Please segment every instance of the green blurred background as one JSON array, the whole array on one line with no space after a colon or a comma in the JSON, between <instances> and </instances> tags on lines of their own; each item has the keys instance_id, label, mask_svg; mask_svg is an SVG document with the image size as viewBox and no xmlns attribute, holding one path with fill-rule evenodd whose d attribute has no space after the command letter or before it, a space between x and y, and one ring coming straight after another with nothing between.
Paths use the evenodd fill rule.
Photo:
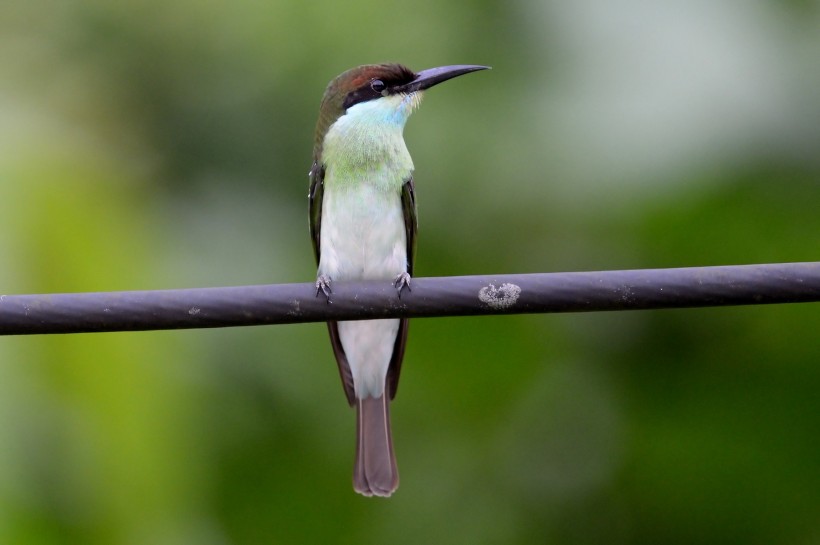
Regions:
<instances>
[{"instance_id":1,"label":"green blurred background","mask_svg":"<svg viewBox=\"0 0 820 545\"><path fill-rule=\"evenodd\" d=\"M316 275L307 230L307 180L316 112L326 82L344 69L367 62L400 61L416 69L459 63L489 64L494 69L434 88L408 125L405 136L415 161L421 232L416 269L419 276L664 267L818 260L820 246L820 4L812 1L450 1L380 2L368 1L4 0L0 13L0 294L169 288L311 281ZM215 330L2 338L0 342L0 543L5 544L510 543L820 543L820 306L783 306L593 314L414 320L393 422L402 486L389 501L360 498L351 489L355 413L347 408L323 324Z\"/></svg>"}]
</instances>

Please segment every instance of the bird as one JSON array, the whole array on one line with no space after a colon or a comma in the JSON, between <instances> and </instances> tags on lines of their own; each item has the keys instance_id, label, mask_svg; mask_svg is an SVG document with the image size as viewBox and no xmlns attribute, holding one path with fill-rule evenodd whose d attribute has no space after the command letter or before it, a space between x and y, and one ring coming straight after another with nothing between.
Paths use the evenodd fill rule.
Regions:
<instances>
[{"instance_id":1,"label":"bird","mask_svg":"<svg viewBox=\"0 0 820 545\"><path fill-rule=\"evenodd\" d=\"M349 69L330 81L322 98L315 134L309 193L310 233L317 263L316 296L323 294L331 304L333 283L338 281L369 280L391 282L401 298L403 290L411 290L418 225L413 174L414 166L403 137L404 124L420 103L424 91L440 83L465 74L490 68L482 65L449 65L415 72L398 63L364 65ZM390 427L389 403L396 395L408 331L408 319L380 319L361 321L331 321L327 323L331 344L348 403L357 409L357 436L352 488L361 495L388 497L398 488L399 480Z\"/></svg>"}]
</instances>

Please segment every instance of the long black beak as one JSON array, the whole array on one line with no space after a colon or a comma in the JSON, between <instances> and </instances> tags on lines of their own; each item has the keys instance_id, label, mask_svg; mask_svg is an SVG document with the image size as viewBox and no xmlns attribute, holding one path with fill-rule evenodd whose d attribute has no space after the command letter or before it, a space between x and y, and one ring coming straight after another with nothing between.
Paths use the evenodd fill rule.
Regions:
<instances>
[{"instance_id":1,"label":"long black beak","mask_svg":"<svg viewBox=\"0 0 820 545\"><path fill-rule=\"evenodd\" d=\"M465 74L491 68L487 66L475 65L452 65L428 69L418 72L414 80L402 86L394 88L395 91L403 93L409 93L426 89L445 81Z\"/></svg>"}]
</instances>

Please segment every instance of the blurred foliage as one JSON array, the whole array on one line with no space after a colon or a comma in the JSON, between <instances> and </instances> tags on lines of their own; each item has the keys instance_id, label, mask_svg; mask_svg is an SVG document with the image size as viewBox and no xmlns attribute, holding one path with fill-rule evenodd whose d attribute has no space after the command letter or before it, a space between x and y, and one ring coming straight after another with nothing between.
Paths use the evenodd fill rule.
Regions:
<instances>
[{"instance_id":1,"label":"blurred foliage","mask_svg":"<svg viewBox=\"0 0 820 545\"><path fill-rule=\"evenodd\" d=\"M394 59L417 69L446 64L482 63L495 69L433 89L405 132L415 164L421 226L418 275L636 268L817 260L820 247L820 33L817 1L637 3L633 0L562 2L230 2L69 0L61 3L7 0L0 10L0 293L25 293L137 289L306 281L315 274L307 233L306 190L316 110L327 80L353 65ZM0 543L30 544L447 543L820 543L820 351L818 306L793 305L605 314L415 320L393 419L402 486L390 501L361 499L350 490L354 419L344 400L323 325L147 333L4 338L0 344Z\"/></svg>"}]
</instances>

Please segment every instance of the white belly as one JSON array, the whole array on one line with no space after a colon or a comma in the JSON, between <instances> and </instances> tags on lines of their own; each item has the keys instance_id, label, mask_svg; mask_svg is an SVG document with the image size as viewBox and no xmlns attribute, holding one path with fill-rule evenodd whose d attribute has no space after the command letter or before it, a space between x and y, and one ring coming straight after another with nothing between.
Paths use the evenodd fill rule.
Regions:
<instances>
[{"instance_id":1,"label":"white belly","mask_svg":"<svg viewBox=\"0 0 820 545\"><path fill-rule=\"evenodd\" d=\"M324 193L321 230L319 274L325 274L335 281L344 280L360 280L393 279L399 274L407 270L406 239L405 227L400 197L398 193L364 184L355 186L337 187L326 187Z\"/></svg>"},{"instance_id":2,"label":"white belly","mask_svg":"<svg viewBox=\"0 0 820 545\"><path fill-rule=\"evenodd\" d=\"M357 280L393 280L401 273L407 271L406 236L400 194L367 184L339 187L325 186L322 215L319 274L328 275L332 281ZM350 366L357 398L382 395L399 323L399 319L339 322L339 336Z\"/></svg>"}]
</instances>

